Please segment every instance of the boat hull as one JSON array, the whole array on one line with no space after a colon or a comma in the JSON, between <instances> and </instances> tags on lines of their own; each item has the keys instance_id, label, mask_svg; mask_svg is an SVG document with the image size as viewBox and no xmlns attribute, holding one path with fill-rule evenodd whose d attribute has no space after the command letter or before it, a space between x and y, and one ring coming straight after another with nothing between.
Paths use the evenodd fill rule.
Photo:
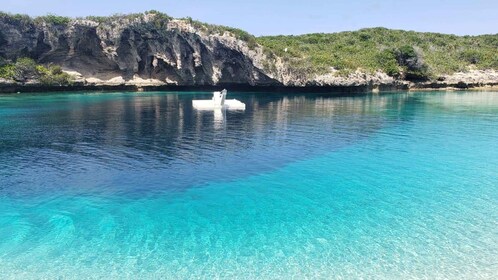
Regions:
<instances>
[{"instance_id":1,"label":"boat hull","mask_svg":"<svg viewBox=\"0 0 498 280\"><path fill-rule=\"evenodd\" d=\"M245 110L246 106L245 104L240 101L236 99L231 99L229 100L225 100L223 105L217 104L212 100L194 100L193 99L192 104L195 109L202 110L224 109L231 110Z\"/></svg>"}]
</instances>

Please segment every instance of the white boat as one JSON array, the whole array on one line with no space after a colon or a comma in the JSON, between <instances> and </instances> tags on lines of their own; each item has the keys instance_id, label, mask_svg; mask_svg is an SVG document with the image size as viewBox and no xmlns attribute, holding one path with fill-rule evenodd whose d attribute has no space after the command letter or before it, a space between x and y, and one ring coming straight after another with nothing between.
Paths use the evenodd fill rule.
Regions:
<instances>
[{"instance_id":1,"label":"white boat","mask_svg":"<svg viewBox=\"0 0 498 280\"><path fill-rule=\"evenodd\" d=\"M233 110L245 110L246 105L240 101L236 99L226 99L227 90L225 89L221 91L213 92L213 98L209 100L192 100L192 104L195 109L202 110L224 109Z\"/></svg>"}]
</instances>

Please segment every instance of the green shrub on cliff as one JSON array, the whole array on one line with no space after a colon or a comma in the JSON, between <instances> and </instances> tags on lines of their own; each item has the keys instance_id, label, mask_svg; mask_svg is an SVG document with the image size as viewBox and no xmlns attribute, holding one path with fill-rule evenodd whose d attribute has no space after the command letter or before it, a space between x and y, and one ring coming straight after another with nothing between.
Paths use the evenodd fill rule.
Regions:
<instances>
[{"instance_id":1,"label":"green shrub on cliff","mask_svg":"<svg viewBox=\"0 0 498 280\"><path fill-rule=\"evenodd\" d=\"M482 53L473 49L469 49L461 51L459 56L460 58L461 59L471 64L477 64L484 58Z\"/></svg>"},{"instance_id":2,"label":"green shrub on cliff","mask_svg":"<svg viewBox=\"0 0 498 280\"><path fill-rule=\"evenodd\" d=\"M14 63L8 63L0 67L0 78L11 80L24 83L30 80L34 80L46 85L69 85L73 82L73 78L68 74L62 71L62 67L55 65L50 65L46 67L42 65L38 65L35 61L29 58L20 58Z\"/></svg>"},{"instance_id":3,"label":"green shrub on cliff","mask_svg":"<svg viewBox=\"0 0 498 280\"><path fill-rule=\"evenodd\" d=\"M154 14L158 19L162 19L166 21L171 20L174 18L165 13L155 10L150 10L143 13L146 15L150 14Z\"/></svg>"},{"instance_id":4,"label":"green shrub on cliff","mask_svg":"<svg viewBox=\"0 0 498 280\"><path fill-rule=\"evenodd\" d=\"M37 78L38 73L36 67L37 67L36 63L32 59L26 58L20 58L14 63L8 63L4 61L0 67L0 78L18 81L23 82L29 79Z\"/></svg>"},{"instance_id":5,"label":"green shrub on cliff","mask_svg":"<svg viewBox=\"0 0 498 280\"><path fill-rule=\"evenodd\" d=\"M40 16L35 18L31 18L30 16L22 14L12 14L8 13L0 12L0 20L12 24L19 25L23 25L43 22L56 25L67 25L71 20L71 18L67 17L50 14L44 16Z\"/></svg>"},{"instance_id":6,"label":"green shrub on cliff","mask_svg":"<svg viewBox=\"0 0 498 280\"><path fill-rule=\"evenodd\" d=\"M15 71L13 78L14 80L23 82L29 79L36 79L39 73L38 73L37 69L37 65L35 61L29 58L19 58L14 65Z\"/></svg>"},{"instance_id":7,"label":"green shrub on cliff","mask_svg":"<svg viewBox=\"0 0 498 280\"><path fill-rule=\"evenodd\" d=\"M264 47L267 53L271 53L280 57L289 62L295 71L311 71L315 74L326 73L332 67L339 70L339 73L346 74L359 69L369 72L381 70L392 76L404 74L411 79L424 79L464 70L471 66L478 69L498 69L498 35L464 36L396 30L392 30L384 28L370 28L351 32L344 32L328 34L311 34L296 36L266 36L257 38L257 42ZM412 56L406 60L400 60L404 55Z\"/></svg>"},{"instance_id":8,"label":"green shrub on cliff","mask_svg":"<svg viewBox=\"0 0 498 280\"><path fill-rule=\"evenodd\" d=\"M173 19L172 17L164 13L154 10L149 10L151 11L147 11L143 14L148 15L154 15L153 22L156 28L161 29L167 28L166 27L168 22Z\"/></svg>"},{"instance_id":9,"label":"green shrub on cliff","mask_svg":"<svg viewBox=\"0 0 498 280\"><path fill-rule=\"evenodd\" d=\"M15 66L12 64L8 64L0 66L0 78L12 80L15 74Z\"/></svg>"},{"instance_id":10,"label":"green shrub on cliff","mask_svg":"<svg viewBox=\"0 0 498 280\"><path fill-rule=\"evenodd\" d=\"M392 50L387 50L387 49L378 53L376 56L377 61L381 70L388 74L390 76L394 77L398 77L400 74L400 68L396 58L395 52Z\"/></svg>"},{"instance_id":11,"label":"green shrub on cliff","mask_svg":"<svg viewBox=\"0 0 498 280\"><path fill-rule=\"evenodd\" d=\"M71 20L71 18L52 14L47 14L49 15L42 16L35 18L35 21L42 21L50 24L57 25L67 25Z\"/></svg>"},{"instance_id":12,"label":"green shrub on cliff","mask_svg":"<svg viewBox=\"0 0 498 280\"><path fill-rule=\"evenodd\" d=\"M221 25L210 24L194 20L190 17L182 18L194 27L203 31L209 34L217 34L221 35L226 32L230 33L238 39L243 41L247 43L250 49L254 49L258 45L256 37L245 31L240 29Z\"/></svg>"},{"instance_id":13,"label":"green shrub on cliff","mask_svg":"<svg viewBox=\"0 0 498 280\"><path fill-rule=\"evenodd\" d=\"M0 12L0 20L6 22L6 23L15 24L25 25L33 22L32 18L27 15L21 14L11 14L3 12Z\"/></svg>"},{"instance_id":14,"label":"green shrub on cliff","mask_svg":"<svg viewBox=\"0 0 498 280\"><path fill-rule=\"evenodd\" d=\"M63 72L61 67L57 65L49 65L47 69L46 67L40 65L39 67L38 65L38 71L40 74L39 79L40 83L47 85L68 85L72 84L73 80L71 76L67 73Z\"/></svg>"},{"instance_id":15,"label":"green shrub on cliff","mask_svg":"<svg viewBox=\"0 0 498 280\"><path fill-rule=\"evenodd\" d=\"M123 14L116 14L109 16L88 16L83 18L89 20L102 24L105 23L110 23L115 22L121 19L124 19L132 21L138 19L144 19L145 16L150 15L155 15L152 21L154 25L158 28L164 28L169 21L174 18L165 13L154 10L150 10L143 13Z\"/></svg>"},{"instance_id":16,"label":"green shrub on cliff","mask_svg":"<svg viewBox=\"0 0 498 280\"><path fill-rule=\"evenodd\" d=\"M396 58L398 65L402 67L405 80L428 80L431 76L428 67L425 63L422 56L421 51L409 45L405 45L398 48L393 51Z\"/></svg>"}]
</instances>

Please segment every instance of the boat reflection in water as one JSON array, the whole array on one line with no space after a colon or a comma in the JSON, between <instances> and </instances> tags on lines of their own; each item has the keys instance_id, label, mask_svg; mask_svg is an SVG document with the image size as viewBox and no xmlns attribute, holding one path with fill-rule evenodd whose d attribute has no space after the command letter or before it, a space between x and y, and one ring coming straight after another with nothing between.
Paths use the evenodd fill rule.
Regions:
<instances>
[{"instance_id":1,"label":"boat reflection in water","mask_svg":"<svg viewBox=\"0 0 498 280\"><path fill-rule=\"evenodd\" d=\"M214 128L216 129L220 129L224 127L226 115L225 110L221 109L215 109L214 111L213 109L214 117Z\"/></svg>"}]
</instances>

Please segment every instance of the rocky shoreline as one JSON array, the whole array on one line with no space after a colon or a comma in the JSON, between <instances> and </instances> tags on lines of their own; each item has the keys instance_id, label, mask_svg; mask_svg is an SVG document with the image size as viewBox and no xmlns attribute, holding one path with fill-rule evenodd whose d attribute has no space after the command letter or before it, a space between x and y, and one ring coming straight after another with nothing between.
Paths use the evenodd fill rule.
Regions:
<instances>
[{"instance_id":1,"label":"rocky shoreline","mask_svg":"<svg viewBox=\"0 0 498 280\"><path fill-rule=\"evenodd\" d=\"M229 90L248 91L307 92L317 92L346 93L408 90L412 91L423 90L493 90L498 89L498 71L492 70L473 70L466 72L460 72L440 78L434 81L412 82L397 80L382 73L377 73L373 75L361 73L354 73L347 77L329 77L325 76L319 77L314 81L303 86L278 84L256 85L245 83L220 83L212 85L188 85L168 84L157 80L136 78L126 81L121 76L108 80L102 80L94 78L85 78L73 72L67 72L77 77L73 84L67 85L46 85L33 81L22 83L10 80L0 79L0 93L46 92L77 91L191 91L212 91L224 88Z\"/></svg>"},{"instance_id":2,"label":"rocky shoreline","mask_svg":"<svg viewBox=\"0 0 498 280\"><path fill-rule=\"evenodd\" d=\"M493 90L498 90L498 83L488 84L460 84L451 85L433 84L417 84L409 86L403 84L397 85L381 85L335 86L331 85L321 86L307 86L303 87L289 86L257 86L234 84L207 85L201 86L197 85L191 86L166 85L158 86L117 85L68 85L62 86L52 85L22 84L0 84L0 94L15 94L26 93L49 92L79 92L83 91L100 92L107 91L111 92L120 91L138 92L157 91L215 91L225 89L234 91L255 92L275 92L298 93L334 93L338 94L345 93L372 93L395 91L434 91L439 90L444 91L467 90L476 90L480 91Z\"/></svg>"}]
</instances>

